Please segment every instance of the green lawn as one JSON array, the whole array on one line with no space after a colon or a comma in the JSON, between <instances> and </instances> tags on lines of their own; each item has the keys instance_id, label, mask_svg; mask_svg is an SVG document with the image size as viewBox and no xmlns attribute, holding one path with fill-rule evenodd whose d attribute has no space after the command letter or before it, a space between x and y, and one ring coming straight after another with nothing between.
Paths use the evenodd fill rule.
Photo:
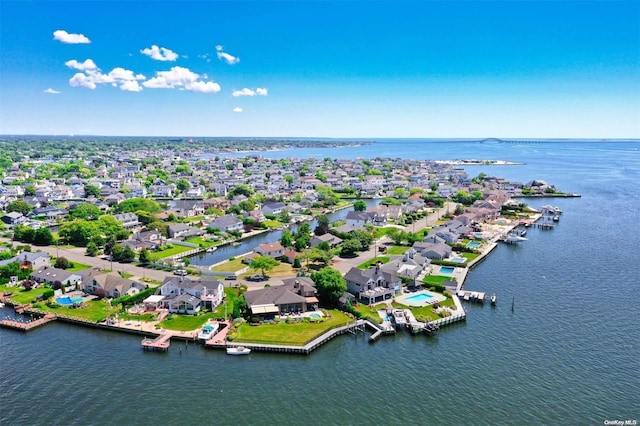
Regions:
<instances>
[{"instance_id":1,"label":"green lawn","mask_svg":"<svg viewBox=\"0 0 640 426\"><path fill-rule=\"evenodd\" d=\"M11 292L13 293L10 297L13 302L20 304L25 304L32 303L38 296L42 294L49 289L44 287L37 288L26 291L20 287L10 287L2 285L0 288L0 292Z\"/></svg>"},{"instance_id":2,"label":"green lawn","mask_svg":"<svg viewBox=\"0 0 640 426\"><path fill-rule=\"evenodd\" d=\"M459 253L462 257L466 258L467 262L468 263L473 260L475 259L480 255L476 253L468 253L464 252L466 253Z\"/></svg>"},{"instance_id":3,"label":"green lawn","mask_svg":"<svg viewBox=\"0 0 640 426\"><path fill-rule=\"evenodd\" d=\"M432 321L440 318L433 310L433 306L417 307L410 307L399 303L393 302L392 304L393 308L398 309L410 309L416 318L417 321L421 322Z\"/></svg>"},{"instance_id":4,"label":"green lawn","mask_svg":"<svg viewBox=\"0 0 640 426\"><path fill-rule=\"evenodd\" d=\"M275 220L264 220L262 223L269 228L277 228L283 226L283 223L279 221Z\"/></svg>"},{"instance_id":5,"label":"green lawn","mask_svg":"<svg viewBox=\"0 0 640 426\"><path fill-rule=\"evenodd\" d=\"M84 264L77 262L73 262L73 267L65 270L68 272L74 272L82 270L84 270L92 268L92 267L93 266Z\"/></svg>"},{"instance_id":6,"label":"green lawn","mask_svg":"<svg viewBox=\"0 0 640 426\"><path fill-rule=\"evenodd\" d=\"M194 249L189 247L174 245L173 247L160 251L154 251L150 253L151 260L157 260L169 257Z\"/></svg>"},{"instance_id":7,"label":"green lawn","mask_svg":"<svg viewBox=\"0 0 640 426\"><path fill-rule=\"evenodd\" d=\"M76 308L60 306L56 308L51 308L42 303L37 304L35 307L47 312L51 312L59 315L72 317L86 320L94 322L100 321L117 312L118 308L111 307L104 299L94 301L86 302L82 308Z\"/></svg>"},{"instance_id":8,"label":"green lawn","mask_svg":"<svg viewBox=\"0 0 640 426\"><path fill-rule=\"evenodd\" d=\"M193 237L186 240L185 241L189 243L194 244L200 247L207 248L217 245L217 243L201 237Z\"/></svg>"},{"instance_id":9,"label":"green lawn","mask_svg":"<svg viewBox=\"0 0 640 426\"><path fill-rule=\"evenodd\" d=\"M361 314L364 319L368 319L373 322L378 324L382 323L382 318L378 314L378 308L382 309L386 309L386 306L382 305L378 307L369 307L363 303L359 303L353 306L354 309Z\"/></svg>"},{"instance_id":10,"label":"green lawn","mask_svg":"<svg viewBox=\"0 0 640 426\"><path fill-rule=\"evenodd\" d=\"M316 338L331 329L342 326L353 320L343 312L336 310L329 310L331 318L319 323L306 323L302 322L289 324L283 322L278 324L271 325L267 324L255 326L244 323L239 327L237 336L233 342L256 343L298 346L302 346Z\"/></svg>"},{"instance_id":11,"label":"green lawn","mask_svg":"<svg viewBox=\"0 0 640 426\"><path fill-rule=\"evenodd\" d=\"M369 260L358 266L359 269L367 269L371 267L374 263L380 262L384 263L388 263L390 259L388 256L379 256Z\"/></svg>"},{"instance_id":12,"label":"green lawn","mask_svg":"<svg viewBox=\"0 0 640 426\"><path fill-rule=\"evenodd\" d=\"M388 248L387 249L385 253L389 255L401 255L405 253L411 247L407 246L392 246Z\"/></svg>"},{"instance_id":13,"label":"green lawn","mask_svg":"<svg viewBox=\"0 0 640 426\"><path fill-rule=\"evenodd\" d=\"M214 271L235 272L249 265L242 263L242 258L236 258L236 259L225 262L218 265L211 269Z\"/></svg>"},{"instance_id":14,"label":"green lawn","mask_svg":"<svg viewBox=\"0 0 640 426\"><path fill-rule=\"evenodd\" d=\"M157 325L160 327L168 330L181 331L193 331L203 326L209 319L214 317L214 313L206 313L206 314L194 316L195 315L183 315L171 314Z\"/></svg>"},{"instance_id":15,"label":"green lawn","mask_svg":"<svg viewBox=\"0 0 640 426\"><path fill-rule=\"evenodd\" d=\"M451 281L454 279L450 276L430 275L426 276L423 280L424 283L433 283L442 284L446 281Z\"/></svg>"}]
</instances>

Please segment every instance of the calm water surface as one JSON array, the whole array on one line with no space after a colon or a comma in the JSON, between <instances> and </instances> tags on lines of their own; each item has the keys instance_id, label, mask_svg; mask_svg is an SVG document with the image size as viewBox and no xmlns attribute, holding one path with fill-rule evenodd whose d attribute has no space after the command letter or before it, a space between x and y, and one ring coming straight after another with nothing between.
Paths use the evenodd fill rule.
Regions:
<instances>
[{"instance_id":1,"label":"calm water surface","mask_svg":"<svg viewBox=\"0 0 640 426\"><path fill-rule=\"evenodd\" d=\"M602 425L605 419L640 419L640 329L638 325L640 269L638 252L640 193L640 143L632 143L454 144L397 140L358 149L309 150L309 155L346 158L385 156L415 158L485 158L527 162L525 166L467 167L470 176L483 172L522 181L543 179L566 191L582 193L582 199L530 200L531 205L556 204L565 211L555 231L529 230L528 241L518 246L500 246L467 276L466 288L498 294L498 306L468 306L468 321L442 330L432 337L398 334L369 345L364 336L339 337L307 357L255 353L245 357L231 357L195 346L174 343L168 354L142 352L139 337L55 323L25 335L0 328L0 425L221 424L364 425L401 424L543 424ZM292 155L282 151L268 155Z\"/></svg>"}]
</instances>

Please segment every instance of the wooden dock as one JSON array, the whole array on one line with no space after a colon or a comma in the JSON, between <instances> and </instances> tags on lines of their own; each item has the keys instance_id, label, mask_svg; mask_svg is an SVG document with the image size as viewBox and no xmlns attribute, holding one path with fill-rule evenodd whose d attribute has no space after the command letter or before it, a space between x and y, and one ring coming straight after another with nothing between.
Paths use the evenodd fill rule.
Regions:
<instances>
[{"instance_id":1,"label":"wooden dock","mask_svg":"<svg viewBox=\"0 0 640 426\"><path fill-rule=\"evenodd\" d=\"M143 339L141 343L143 350L156 351L162 351L164 352L169 350L170 344L170 340L172 336L171 333L166 333L160 335L154 339L147 338Z\"/></svg>"},{"instance_id":2,"label":"wooden dock","mask_svg":"<svg viewBox=\"0 0 640 426\"><path fill-rule=\"evenodd\" d=\"M0 321L0 327L8 328L12 329L26 332L46 324L56 319L55 315L49 313L38 319L30 321L25 322L11 319L7 319Z\"/></svg>"}]
</instances>

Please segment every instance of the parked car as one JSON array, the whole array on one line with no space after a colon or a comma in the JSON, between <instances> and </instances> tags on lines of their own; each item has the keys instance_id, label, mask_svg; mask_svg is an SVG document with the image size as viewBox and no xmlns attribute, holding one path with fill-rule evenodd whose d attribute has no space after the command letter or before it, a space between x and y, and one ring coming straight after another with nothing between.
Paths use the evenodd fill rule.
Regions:
<instances>
[{"instance_id":1,"label":"parked car","mask_svg":"<svg viewBox=\"0 0 640 426\"><path fill-rule=\"evenodd\" d=\"M269 278L267 276L260 274L255 274L257 275L253 275L248 278L249 281L265 281Z\"/></svg>"},{"instance_id":2,"label":"parked car","mask_svg":"<svg viewBox=\"0 0 640 426\"><path fill-rule=\"evenodd\" d=\"M229 275L225 277L225 280L235 280L238 278L234 275Z\"/></svg>"},{"instance_id":3,"label":"parked car","mask_svg":"<svg viewBox=\"0 0 640 426\"><path fill-rule=\"evenodd\" d=\"M173 272L174 275L182 276L186 276L187 275L187 271L183 269L178 269Z\"/></svg>"}]
</instances>

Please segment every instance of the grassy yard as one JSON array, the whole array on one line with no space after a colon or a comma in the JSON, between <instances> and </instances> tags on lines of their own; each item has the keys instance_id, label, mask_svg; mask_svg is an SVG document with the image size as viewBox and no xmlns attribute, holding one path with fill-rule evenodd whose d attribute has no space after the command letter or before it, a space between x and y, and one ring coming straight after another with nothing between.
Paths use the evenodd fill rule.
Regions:
<instances>
[{"instance_id":1,"label":"grassy yard","mask_svg":"<svg viewBox=\"0 0 640 426\"><path fill-rule=\"evenodd\" d=\"M450 281L454 279L450 276L431 275L427 276L423 279L423 282L428 284L429 283L443 284L446 281Z\"/></svg>"},{"instance_id":2,"label":"grassy yard","mask_svg":"<svg viewBox=\"0 0 640 426\"><path fill-rule=\"evenodd\" d=\"M193 249L189 247L175 245L170 248L160 251L154 251L150 253L151 260L158 260L176 255Z\"/></svg>"},{"instance_id":3,"label":"grassy yard","mask_svg":"<svg viewBox=\"0 0 640 426\"><path fill-rule=\"evenodd\" d=\"M234 272L248 266L241 261L245 258L235 258L235 259L220 264L211 269L214 271Z\"/></svg>"},{"instance_id":4,"label":"grassy yard","mask_svg":"<svg viewBox=\"0 0 640 426\"><path fill-rule=\"evenodd\" d=\"M384 264L389 262L390 258L387 256L379 256L369 260L358 266L359 269L367 269L371 267L374 263L381 262Z\"/></svg>"},{"instance_id":5,"label":"grassy yard","mask_svg":"<svg viewBox=\"0 0 640 426\"><path fill-rule=\"evenodd\" d=\"M200 247L204 248L208 248L212 246L217 245L217 243L201 237L193 237L186 240L185 241L189 243L194 244Z\"/></svg>"},{"instance_id":6,"label":"grassy yard","mask_svg":"<svg viewBox=\"0 0 640 426\"><path fill-rule=\"evenodd\" d=\"M272 344L298 346L302 346L316 338L331 329L346 325L349 321L353 321L349 316L342 312L337 310L326 311L332 316L321 323L306 323L302 322L289 324L283 322L278 324L271 325L267 324L254 326L245 323L239 327L237 336L233 342Z\"/></svg>"},{"instance_id":7,"label":"grassy yard","mask_svg":"<svg viewBox=\"0 0 640 426\"><path fill-rule=\"evenodd\" d=\"M473 260L475 259L480 255L476 253L460 253L460 255L466 259L468 263Z\"/></svg>"},{"instance_id":8,"label":"grassy yard","mask_svg":"<svg viewBox=\"0 0 640 426\"><path fill-rule=\"evenodd\" d=\"M35 288L28 291L25 290L20 287L11 287L2 285L0 288L0 292L11 292L13 293L10 297L13 302L20 304L24 304L31 303L36 300L37 297L42 294L49 289L44 287Z\"/></svg>"},{"instance_id":9,"label":"grassy yard","mask_svg":"<svg viewBox=\"0 0 640 426\"><path fill-rule=\"evenodd\" d=\"M91 267L93 266L84 264L77 262L73 262L73 267L66 269L67 272L74 272L88 269L93 268Z\"/></svg>"},{"instance_id":10,"label":"grassy yard","mask_svg":"<svg viewBox=\"0 0 640 426\"><path fill-rule=\"evenodd\" d=\"M266 226L271 229L280 227L284 225L282 222L275 220L264 220L262 223Z\"/></svg>"},{"instance_id":11,"label":"grassy yard","mask_svg":"<svg viewBox=\"0 0 640 426\"><path fill-rule=\"evenodd\" d=\"M182 331L193 331L203 326L209 319L214 318L214 313L209 312L202 315L181 315L171 314L157 325L160 327L167 330Z\"/></svg>"},{"instance_id":12,"label":"grassy yard","mask_svg":"<svg viewBox=\"0 0 640 426\"><path fill-rule=\"evenodd\" d=\"M60 307L54 308L48 307L44 302L33 306L47 312L51 312L59 315L82 319L94 322L100 321L117 312L119 308L112 307L104 300L97 300L84 303L82 308L77 308L58 306Z\"/></svg>"},{"instance_id":13,"label":"grassy yard","mask_svg":"<svg viewBox=\"0 0 640 426\"><path fill-rule=\"evenodd\" d=\"M382 318L378 314L378 309L386 309L386 305L382 305L373 307L369 307L363 303L358 303L357 305L353 305L353 308L362 315L363 318L379 324L382 323Z\"/></svg>"},{"instance_id":14,"label":"grassy yard","mask_svg":"<svg viewBox=\"0 0 640 426\"><path fill-rule=\"evenodd\" d=\"M391 255L401 255L405 253L411 247L407 246L392 246L388 248L387 247L386 254Z\"/></svg>"},{"instance_id":15,"label":"grassy yard","mask_svg":"<svg viewBox=\"0 0 640 426\"><path fill-rule=\"evenodd\" d=\"M433 306L417 307L410 307L399 303L393 302L392 304L393 308L398 309L410 309L416 318L417 321L421 322L432 321L440 318L433 310Z\"/></svg>"}]
</instances>

